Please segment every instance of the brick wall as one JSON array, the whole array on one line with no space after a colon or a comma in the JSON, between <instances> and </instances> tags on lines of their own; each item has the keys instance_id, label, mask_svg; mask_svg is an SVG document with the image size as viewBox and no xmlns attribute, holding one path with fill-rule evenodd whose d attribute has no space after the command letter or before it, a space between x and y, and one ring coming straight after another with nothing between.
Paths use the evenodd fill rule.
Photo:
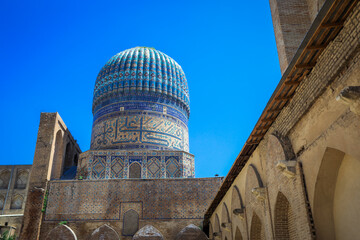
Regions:
<instances>
[{"instance_id":1,"label":"brick wall","mask_svg":"<svg viewBox=\"0 0 360 240\"><path fill-rule=\"evenodd\" d=\"M46 212L43 224L41 236L44 238L55 223L62 221L69 221L76 234L79 239L85 239L94 229L85 227L86 223L99 222L111 222L118 233L122 235L124 214L130 210L135 212L139 215L140 225L149 224L157 227L167 239L173 239L180 230L191 223L201 224L205 212L218 189L221 183L221 178L203 178L193 179L137 179L125 180L121 179L103 180L49 181L49 191ZM169 227L173 224L178 225L175 227ZM76 230L78 228L83 230Z\"/></svg>"},{"instance_id":2,"label":"brick wall","mask_svg":"<svg viewBox=\"0 0 360 240\"><path fill-rule=\"evenodd\" d=\"M314 203L317 192L318 176L324 153L329 148L334 148L358 160L360 159L359 141L360 135L360 118L347 105L337 102L336 98L345 86L360 86L360 53L359 49L360 41L360 2L346 21L343 28L335 39L328 46L321 55L312 71L301 83L293 98L283 110L258 146L217 207L210 219L210 223L214 229L216 218L222 211L222 204L232 205L234 189L238 189L244 200L245 213L240 219L233 214L231 220L233 237L239 228L243 237L248 233L248 238L260 238L263 231L266 239L324 239L320 233L328 231L322 228L321 222L327 220L320 216ZM353 229L356 225L355 221L348 221L346 225ZM259 179L263 182L263 189L260 188ZM358 200L352 198L349 202Z\"/></svg>"},{"instance_id":3,"label":"brick wall","mask_svg":"<svg viewBox=\"0 0 360 240\"><path fill-rule=\"evenodd\" d=\"M281 71L283 74L288 65L293 57L310 26L311 25L308 5L306 0L270 0L270 4L273 23L277 47L278 51L278 55L280 64Z\"/></svg>"}]
</instances>

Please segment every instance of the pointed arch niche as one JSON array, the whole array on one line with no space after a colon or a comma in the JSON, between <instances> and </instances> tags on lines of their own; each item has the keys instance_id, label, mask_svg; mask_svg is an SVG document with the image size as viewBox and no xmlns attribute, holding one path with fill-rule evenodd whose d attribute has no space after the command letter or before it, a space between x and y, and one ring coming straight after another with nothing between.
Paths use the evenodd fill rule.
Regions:
<instances>
[{"instance_id":1,"label":"pointed arch niche","mask_svg":"<svg viewBox=\"0 0 360 240\"><path fill-rule=\"evenodd\" d=\"M63 134L61 130L58 130L56 134L55 141L55 147L52 165L51 172L51 179L59 179L61 174L61 170L63 163Z\"/></svg>"},{"instance_id":2,"label":"pointed arch niche","mask_svg":"<svg viewBox=\"0 0 360 240\"><path fill-rule=\"evenodd\" d=\"M358 230L355 226L360 216L360 204L357 204L360 198L360 159L357 159L339 150L332 148L326 148L320 166L315 186L314 202L313 207L314 217L317 237L321 240L324 239L330 240L335 239L354 239L358 238Z\"/></svg>"},{"instance_id":3,"label":"pointed arch niche","mask_svg":"<svg viewBox=\"0 0 360 240\"><path fill-rule=\"evenodd\" d=\"M251 223L250 235L250 239L253 240L263 240L265 239L264 230L262 223L260 219L256 213L254 211Z\"/></svg>"},{"instance_id":4,"label":"pointed arch niche","mask_svg":"<svg viewBox=\"0 0 360 240\"><path fill-rule=\"evenodd\" d=\"M141 178L141 165L139 163L135 162L131 164L129 170L129 178Z\"/></svg>"},{"instance_id":5,"label":"pointed arch niche","mask_svg":"<svg viewBox=\"0 0 360 240\"><path fill-rule=\"evenodd\" d=\"M282 192L278 192L277 199L276 198L275 213L274 219L275 227L275 238L279 240L297 239L295 223L295 217L289 202L288 200Z\"/></svg>"}]
</instances>

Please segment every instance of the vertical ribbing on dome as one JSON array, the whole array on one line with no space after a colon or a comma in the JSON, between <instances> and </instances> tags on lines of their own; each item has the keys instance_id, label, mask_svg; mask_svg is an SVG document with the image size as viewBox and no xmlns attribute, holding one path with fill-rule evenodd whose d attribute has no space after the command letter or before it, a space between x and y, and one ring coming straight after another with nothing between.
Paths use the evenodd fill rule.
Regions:
<instances>
[{"instance_id":1,"label":"vertical ribbing on dome","mask_svg":"<svg viewBox=\"0 0 360 240\"><path fill-rule=\"evenodd\" d=\"M178 80L177 85L177 99L180 100L181 98L181 93L182 91L180 82ZM177 79L180 79L180 75L179 68L177 68L176 71L176 75Z\"/></svg>"},{"instance_id":2,"label":"vertical ribbing on dome","mask_svg":"<svg viewBox=\"0 0 360 240\"><path fill-rule=\"evenodd\" d=\"M142 91L143 85L143 77L144 59L144 48L140 48L139 51L138 64L136 78L136 90L138 91Z\"/></svg>"},{"instance_id":3,"label":"vertical ribbing on dome","mask_svg":"<svg viewBox=\"0 0 360 240\"><path fill-rule=\"evenodd\" d=\"M159 53L161 61L160 62L162 63L161 70L161 75L162 75L160 80L162 83L162 93L167 94L168 94L167 92L167 88L168 82L166 72L167 64L165 59L162 53Z\"/></svg>"},{"instance_id":4,"label":"vertical ribbing on dome","mask_svg":"<svg viewBox=\"0 0 360 240\"><path fill-rule=\"evenodd\" d=\"M129 51L128 51L122 56L121 63L119 71L121 72L119 72L120 78L120 92L123 93L124 93L125 85L126 77L125 79L125 74L124 69L125 71L127 57L129 53Z\"/></svg>"},{"instance_id":5,"label":"vertical ribbing on dome","mask_svg":"<svg viewBox=\"0 0 360 240\"><path fill-rule=\"evenodd\" d=\"M161 85L161 63L159 53L156 51L154 51L155 55L155 88L156 92L161 93L162 90Z\"/></svg>"},{"instance_id":6,"label":"vertical ribbing on dome","mask_svg":"<svg viewBox=\"0 0 360 240\"><path fill-rule=\"evenodd\" d=\"M120 52L112 57L99 72L95 84L94 93L93 112L109 103L119 101L115 99L134 99L135 96L143 96L152 98L154 97L161 101L172 102L189 114L189 95L187 83L185 75L180 66L171 58L165 54L154 49L142 47L137 47Z\"/></svg>"},{"instance_id":7,"label":"vertical ribbing on dome","mask_svg":"<svg viewBox=\"0 0 360 240\"><path fill-rule=\"evenodd\" d=\"M132 54L132 59L130 64L130 68L129 72L130 76L130 91L135 91L136 89L136 72L138 60L138 51L137 49L133 49Z\"/></svg>"},{"instance_id":8,"label":"vertical ribbing on dome","mask_svg":"<svg viewBox=\"0 0 360 240\"><path fill-rule=\"evenodd\" d=\"M166 61L167 67L167 91L168 95L173 96L171 89L172 83L172 75L171 75L172 73L171 64L168 57L165 54L164 56Z\"/></svg>"},{"instance_id":9,"label":"vertical ribbing on dome","mask_svg":"<svg viewBox=\"0 0 360 240\"><path fill-rule=\"evenodd\" d=\"M131 86L130 77L130 71L131 63L133 56L133 50L130 50L129 53L128 57L126 59L125 63L124 80L125 78L124 85L124 93L130 92L130 84Z\"/></svg>"},{"instance_id":10,"label":"vertical ribbing on dome","mask_svg":"<svg viewBox=\"0 0 360 240\"><path fill-rule=\"evenodd\" d=\"M155 67L156 69L155 60L155 54L153 50L151 48L150 53L150 91L155 92L156 90L156 86L155 88L156 84L155 80L156 78L156 74Z\"/></svg>"},{"instance_id":11,"label":"vertical ribbing on dome","mask_svg":"<svg viewBox=\"0 0 360 240\"><path fill-rule=\"evenodd\" d=\"M144 80L143 87L143 91L149 91L150 77L150 71L149 73L150 65L150 54L149 49L145 48L145 50L144 55L145 53L144 66L145 68L143 72Z\"/></svg>"},{"instance_id":12,"label":"vertical ribbing on dome","mask_svg":"<svg viewBox=\"0 0 360 240\"><path fill-rule=\"evenodd\" d=\"M170 58L167 58L168 63L169 63L170 72L169 76L170 74L169 89L169 93L171 93L171 96L174 96L173 86L175 78L174 79L173 70L174 70L173 67L173 63L172 63Z\"/></svg>"}]
</instances>

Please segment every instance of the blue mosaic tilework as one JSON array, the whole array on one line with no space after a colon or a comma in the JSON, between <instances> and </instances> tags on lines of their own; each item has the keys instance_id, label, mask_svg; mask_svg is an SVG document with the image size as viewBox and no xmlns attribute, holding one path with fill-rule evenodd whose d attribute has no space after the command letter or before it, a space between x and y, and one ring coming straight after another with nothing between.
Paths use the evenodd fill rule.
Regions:
<instances>
[{"instance_id":1,"label":"blue mosaic tilework","mask_svg":"<svg viewBox=\"0 0 360 240\"><path fill-rule=\"evenodd\" d=\"M138 206L139 216L143 219L202 219L207 209L218 190L221 184L221 178L204 178L196 179L193 178L189 179L164 179L130 180L119 179L107 180L49 181L49 189L48 202L45 217L45 221L71 221L112 220L119 221L126 205L130 207L133 203Z\"/></svg>"},{"instance_id":2,"label":"blue mosaic tilework","mask_svg":"<svg viewBox=\"0 0 360 240\"><path fill-rule=\"evenodd\" d=\"M147 161L147 178L160 178L161 176L161 157L159 156L148 156Z\"/></svg>"},{"instance_id":3,"label":"blue mosaic tilework","mask_svg":"<svg viewBox=\"0 0 360 240\"><path fill-rule=\"evenodd\" d=\"M111 177L112 179L119 178L123 178L124 164L124 157L122 156L111 156Z\"/></svg>"},{"instance_id":4,"label":"blue mosaic tilework","mask_svg":"<svg viewBox=\"0 0 360 240\"><path fill-rule=\"evenodd\" d=\"M189 142L188 129L178 121L173 121L158 115L154 115L139 113L141 114L116 116L110 118L102 119L101 121L94 123L92 131L91 144L91 149L112 149L116 148L125 149L152 149L150 148L162 150L176 150L189 151Z\"/></svg>"},{"instance_id":5,"label":"blue mosaic tilework","mask_svg":"<svg viewBox=\"0 0 360 240\"><path fill-rule=\"evenodd\" d=\"M136 96L140 94L144 96L153 96L154 93L166 98L170 101L178 104L179 108L183 108L189 115L190 110L189 103L190 104L188 87L184 72L180 66L171 58L157 50L143 47L138 47L126 50L112 57L99 72L95 85L94 91L93 108L93 114L101 107L104 106L103 101L110 100L116 96Z\"/></svg>"},{"instance_id":6,"label":"blue mosaic tilework","mask_svg":"<svg viewBox=\"0 0 360 240\"><path fill-rule=\"evenodd\" d=\"M172 59L166 55L152 48L136 47L122 52L112 57L100 72L95 83L93 105L93 113L94 117L91 141L91 149L123 149L176 150L189 151L188 122L190 112L189 101L189 93L186 78L180 66Z\"/></svg>"},{"instance_id":7,"label":"blue mosaic tilework","mask_svg":"<svg viewBox=\"0 0 360 240\"><path fill-rule=\"evenodd\" d=\"M92 178L95 179L103 179L105 178L106 168L106 156L95 156L92 162Z\"/></svg>"},{"instance_id":8,"label":"blue mosaic tilework","mask_svg":"<svg viewBox=\"0 0 360 240\"><path fill-rule=\"evenodd\" d=\"M77 176L81 176L87 179L104 179L129 178L129 165L136 162L141 165L142 171L142 178L191 178L195 176L194 165L194 156L182 151L131 151L109 150L90 150L83 153L82 152L79 158L78 172Z\"/></svg>"},{"instance_id":9,"label":"blue mosaic tilework","mask_svg":"<svg viewBox=\"0 0 360 240\"><path fill-rule=\"evenodd\" d=\"M182 177L182 170L181 165L179 162L179 157L177 156L167 156L166 158L165 156L166 170L166 177L169 178L177 178Z\"/></svg>"},{"instance_id":10,"label":"blue mosaic tilework","mask_svg":"<svg viewBox=\"0 0 360 240\"><path fill-rule=\"evenodd\" d=\"M187 127L188 121L188 117L183 114L185 113L182 113L175 109L167 105L163 104L159 104L155 102L145 102L132 100L131 102L118 102L111 104L107 105L104 107L98 110L94 115L93 121L96 122L97 119L105 115L118 112L120 114L123 111L131 111L136 110L149 111L158 112L162 114L163 112L163 108L166 107L167 109L166 114L167 114L176 118L176 119L180 119ZM123 108L121 112L120 109ZM156 99L153 100L156 101Z\"/></svg>"}]
</instances>

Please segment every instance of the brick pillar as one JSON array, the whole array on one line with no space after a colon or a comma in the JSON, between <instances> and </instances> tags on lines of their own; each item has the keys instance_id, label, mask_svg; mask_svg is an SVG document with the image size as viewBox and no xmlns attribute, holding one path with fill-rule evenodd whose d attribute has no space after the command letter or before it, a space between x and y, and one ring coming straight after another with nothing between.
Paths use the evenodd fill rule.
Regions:
<instances>
[{"instance_id":1,"label":"brick pillar","mask_svg":"<svg viewBox=\"0 0 360 240\"><path fill-rule=\"evenodd\" d=\"M34 159L29 181L28 194L25 206L23 224L23 228L21 232L20 239L25 240L34 240L38 239L40 232L40 228L43 217L42 207L43 208L44 197L46 193L47 185L49 178L49 173L51 167L52 157L54 149L54 144L55 128L59 115L56 113L41 113L40 121Z\"/></svg>"},{"instance_id":2,"label":"brick pillar","mask_svg":"<svg viewBox=\"0 0 360 240\"><path fill-rule=\"evenodd\" d=\"M279 59L281 71L282 75L288 66L306 34L311 24L308 5L306 0L270 0L270 4L273 23Z\"/></svg>"}]
</instances>

